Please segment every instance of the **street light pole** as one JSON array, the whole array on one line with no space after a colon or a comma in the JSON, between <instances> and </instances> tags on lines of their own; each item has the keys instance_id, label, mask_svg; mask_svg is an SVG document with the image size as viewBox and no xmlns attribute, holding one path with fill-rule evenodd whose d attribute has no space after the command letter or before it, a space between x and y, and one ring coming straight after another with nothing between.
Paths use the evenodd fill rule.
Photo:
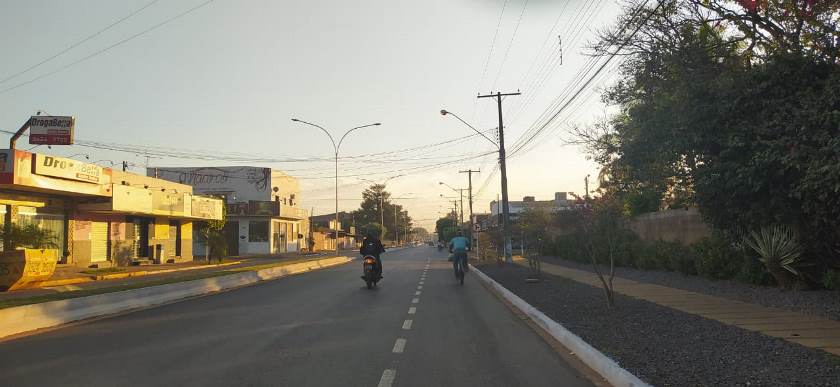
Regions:
<instances>
[{"instance_id":1,"label":"street light pole","mask_svg":"<svg viewBox=\"0 0 840 387\"><path fill-rule=\"evenodd\" d=\"M352 132L356 130L368 127L382 125L379 122L371 124L355 127L350 129L345 132L337 143L335 141L329 131L318 125L305 121L294 118L292 118L292 121L297 122L315 127L323 131L328 136L332 143L334 148L335 162L335 254L337 258L339 255L339 224L338 189L339 182L338 181L338 164L340 147L346 137Z\"/></svg>"}]
</instances>

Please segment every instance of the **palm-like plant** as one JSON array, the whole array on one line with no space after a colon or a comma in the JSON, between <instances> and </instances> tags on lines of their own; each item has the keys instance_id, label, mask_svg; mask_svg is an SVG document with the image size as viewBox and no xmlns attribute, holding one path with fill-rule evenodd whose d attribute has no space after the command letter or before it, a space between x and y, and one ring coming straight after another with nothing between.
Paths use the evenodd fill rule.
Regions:
<instances>
[{"instance_id":1,"label":"palm-like plant","mask_svg":"<svg viewBox=\"0 0 840 387\"><path fill-rule=\"evenodd\" d=\"M787 288L791 283L791 274L796 277L800 274L796 267L802 264L802 250L791 230L787 226L778 226L765 227L757 231L751 232L749 236L744 238L744 242L759 255L759 260L764 264L768 271L776 279L780 286Z\"/></svg>"}]
</instances>

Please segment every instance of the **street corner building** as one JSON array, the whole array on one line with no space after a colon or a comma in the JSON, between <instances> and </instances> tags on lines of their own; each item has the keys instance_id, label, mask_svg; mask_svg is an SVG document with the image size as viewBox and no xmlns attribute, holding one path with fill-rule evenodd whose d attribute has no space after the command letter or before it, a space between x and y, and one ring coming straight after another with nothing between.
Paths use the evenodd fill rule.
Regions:
<instances>
[{"instance_id":1,"label":"street corner building","mask_svg":"<svg viewBox=\"0 0 840 387\"><path fill-rule=\"evenodd\" d=\"M222 199L225 204L227 220L223 231L227 242L228 256L279 254L302 251L307 248L305 235L309 235L308 213L299 207L300 187L297 179L280 171L267 168L248 166L221 166L217 167L162 167L148 168L147 175L191 187L195 193ZM205 247L200 240L195 240L195 255L203 254Z\"/></svg>"},{"instance_id":2,"label":"street corner building","mask_svg":"<svg viewBox=\"0 0 840 387\"><path fill-rule=\"evenodd\" d=\"M13 224L37 226L40 230L48 230L58 251L58 263L83 267L98 267L121 266L144 263L169 263L193 260L193 225L196 221L219 220L223 218L223 203L220 199L194 195L191 186L107 168L77 160L44 154L0 149L0 223L8 236ZM2 246L10 246L5 239Z\"/></svg>"}]
</instances>

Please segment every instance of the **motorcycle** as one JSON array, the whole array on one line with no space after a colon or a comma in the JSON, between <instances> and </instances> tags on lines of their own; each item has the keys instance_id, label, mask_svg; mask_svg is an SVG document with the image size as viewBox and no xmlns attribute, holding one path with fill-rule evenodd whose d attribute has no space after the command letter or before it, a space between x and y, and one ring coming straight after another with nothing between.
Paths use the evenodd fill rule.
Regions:
<instances>
[{"instance_id":1,"label":"motorcycle","mask_svg":"<svg viewBox=\"0 0 840 387\"><path fill-rule=\"evenodd\" d=\"M376 265L376 258L367 254L363 259L363 274L361 278L365 281L368 289L375 287L377 283L381 278L377 270Z\"/></svg>"}]
</instances>

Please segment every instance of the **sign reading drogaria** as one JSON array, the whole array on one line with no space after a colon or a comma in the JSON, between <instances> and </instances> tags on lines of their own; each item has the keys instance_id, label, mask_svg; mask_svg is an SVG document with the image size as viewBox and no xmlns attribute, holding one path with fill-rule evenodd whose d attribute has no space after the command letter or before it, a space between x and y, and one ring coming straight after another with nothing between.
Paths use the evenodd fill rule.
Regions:
<instances>
[{"instance_id":1,"label":"sign reading drogaria","mask_svg":"<svg viewBox=\"0 0 840 387\"><path fill-rule=\"evenodd\" d=\"M103 174L103 168L97 165L80 162L76 160L38 154L36 154L34 173L40 175L92 183L99 183Z\"/></svg>"},{"instance_id":2,"label":"sign reading drogaria","mask_svg":"<svg viewBox=\"0 0 840 387\"><path fill-rule=\"evenodd\" d=\"M74 141L74 133L75 119L71 116L32 116L30 120L30 130L29 143L40 145L71 145Z\"/></svg>"}]
</instances>

